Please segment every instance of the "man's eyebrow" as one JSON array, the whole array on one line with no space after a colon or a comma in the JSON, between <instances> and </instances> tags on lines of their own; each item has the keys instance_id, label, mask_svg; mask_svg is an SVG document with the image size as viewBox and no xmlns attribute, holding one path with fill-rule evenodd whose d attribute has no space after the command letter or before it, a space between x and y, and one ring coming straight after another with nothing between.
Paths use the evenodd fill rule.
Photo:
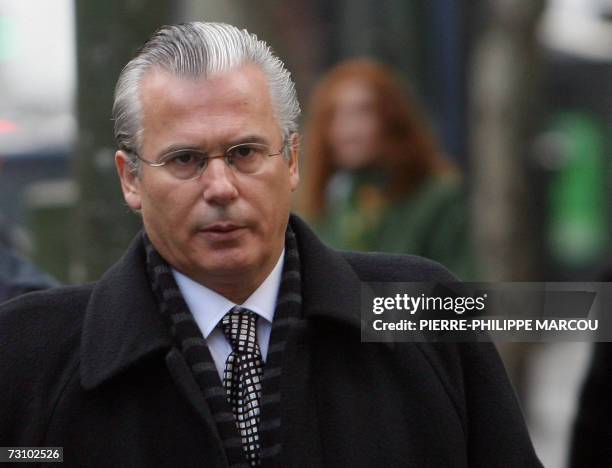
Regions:
<instances>
[{"instance_id":1,"label":"man's eyebrow","mask_svg":"<svg viewBox=\"0 0 612 468\"><path fill-rule=\"evenodd\" d=\"M269 139L266 138L260 135L252 134L242 136L232 139L228 142L228 147L233 146L238 144L249 143L256 143L269 145Z\"/></svg>"},{"instance_id":2,"label":"man's eyebrow","mask_svg":"<svg viewBox=\"0 0 612 468\"><path fill-rule=\"evenodd\" d=\"M205 149L197 146L199 145L188 145L180 143L174 143L166 147L161 151L159 153L157 157L158 159L170 153L183 150L188 150L188 149L201 151L205 152Z\"/></svg>"}]
</instances>

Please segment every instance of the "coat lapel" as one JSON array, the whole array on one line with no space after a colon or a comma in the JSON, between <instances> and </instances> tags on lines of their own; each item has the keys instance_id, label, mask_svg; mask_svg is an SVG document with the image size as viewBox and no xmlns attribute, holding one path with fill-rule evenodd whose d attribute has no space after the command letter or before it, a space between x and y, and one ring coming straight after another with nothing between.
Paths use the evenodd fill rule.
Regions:
<instances>
[{"instance_id":1,"label":"coat lapel","mask_svg":"<svg viewBox=\"0 0 612 468\"><path fill-rule=\"evenodd\" d=\"M305 319L326 319L340 322L345 325L359 329L361 325L360 306L360 295L361 281L351 266L340 252L331 249L325 245L299 217L292 215L290 221L296 234L302 270L302 286L303 314Z\"/></svg>"},{"instance_id":2,"label":"coat lapel","mask_svg":"<svg viewBox=\"0 0 612 468\"><path fill-rule=\"evenodd\" d=\"M228 462L221 438L209 407L200 388L194 378L183 356L177 348L172 348L166 357L166 363L173 379L179 390L184 397L193 407L197 413L203 420L210 433L214 438L219 451L218 455L223 461L226 466Z\"/></svg>"},{"instance_id":3,"label":"coat lapel","mask_svg":"<svg viewBox=\"0 0 612 468\"><path fill-rule=\"evenodd\" d=\"M86 311L81 338L81 384L85 390L93 389L147 358L160 353L166 352L165 362L179 391L200 417L208 431L217 441L223 460L225 456L217 429L209 408L200 390L181 353L174 347L166 326L163 321L149 283L145 267L145 254L140 234L138 235L122 259L109 270L94 287Z\"/></svg>"},{"instance_id":4,"label":"coat lapel","mask_svg":"<svg viewBox=\"0 0 612 468\"><path fill-rule=\"evenodd\" d=\"M302 267L302 274L303 314L304 318L313 321L319 320L339 322L341 326L354 328L361 337L362 331L369 333L368 324L362 318L362 288L368 288L368 279L360 278L349 261L351 253L338 251L327 247L299 217L292 215L291 222L296 234ZM397 347L393 341L380 343L390 349ZM376 273L373 269L369 274ZM378 255L376 254L360 254L364 255ZM369 290L368 297L372 294Z\"/></svg>"},{"instance_id":5,"label":"coat lapel","mask_svg":"<svg viewBox=\"0 0 612 468\"><path fill-rule=\"evenodd\" d=\"M139 234L121 260L107 271L94 288L86 310L81 339L81 383L85 389L91 389L112 378L124 370L150 355L171 347L172 343L160 315L145 272L144 253Z\"/></svg>"},{"instance_id":6,"label":"coat lapel","mask_svg":"<svg viewBox=\"0 0 612 468\"><path fill-rule=\"evenodd\" d=\"M326 463L326 441L320 439L324 431L326 415L321 413L320 398L320 362L316 356L317 338L320 328L324 329L332 324L346 330L351 330L358 341L361 323L360 312L360 280L350 265L341 254L325 246L301 219L293 215L290 221L296 236L300 256L302 285L302 319L292 326L288 335L282 369L282 422L283 446L282 461L285 466L320 466Z\"/></svg>"}]
</instances>

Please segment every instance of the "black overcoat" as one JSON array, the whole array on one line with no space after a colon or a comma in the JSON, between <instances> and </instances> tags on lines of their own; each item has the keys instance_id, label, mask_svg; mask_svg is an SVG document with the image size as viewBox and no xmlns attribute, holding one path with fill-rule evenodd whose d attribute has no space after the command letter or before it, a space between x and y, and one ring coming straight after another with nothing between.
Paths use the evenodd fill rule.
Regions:
<instances>
[{"instance_id":1,"label":"black overcoat","mask_svg":"<svg viewBox=\"0 0 612 468\"><path fill-rule=\"evenodd\" d=\"M517 400L494 347L487 343L460 344L360 343L359 299L361 281L448 281L454 278L438 264L416 257L399 255L342 253L326 248L301 220L292 216L302 267L303 317L288 336L282 376L282 466L385 467L539 467ZM0 446L64 446L64 466L153 467L226 466L225 456L210 411L180 352L173 346L146 277L143 244L139 235L121 260L96 283L28 294L5 304L0 311Z\"/></svg>"}]
</instances>

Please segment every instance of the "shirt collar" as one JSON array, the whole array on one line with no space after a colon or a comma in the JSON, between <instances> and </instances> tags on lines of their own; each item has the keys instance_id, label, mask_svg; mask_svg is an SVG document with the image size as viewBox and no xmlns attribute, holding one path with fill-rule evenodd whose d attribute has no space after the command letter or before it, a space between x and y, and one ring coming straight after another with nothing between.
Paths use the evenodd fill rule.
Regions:
<instances>
[{"instance_id":1,"label":"shirt collar","mask_svg":"<svg viewBox=\"0 0 612 468\"><path fill-rule=\"evenodd\" d=\"M173 276L190 310L204 337L206 339L227 312L237 305L228 299L214 291L194 281L176 270L172 269ZM275 266L268 276L261 284L246 300L241 306L253 311L271 323L273 320L283 267L285 250L283 249Z\"/></svg>"}]
</instances>

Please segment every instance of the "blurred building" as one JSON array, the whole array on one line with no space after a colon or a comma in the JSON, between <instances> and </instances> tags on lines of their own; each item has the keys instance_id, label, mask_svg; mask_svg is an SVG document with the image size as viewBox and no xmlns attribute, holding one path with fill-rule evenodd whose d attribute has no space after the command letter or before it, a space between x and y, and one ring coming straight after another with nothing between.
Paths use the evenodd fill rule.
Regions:
<instances>
[{"instance_id":1,"label":"blurred building","mask_svg":"<svg viewBox=\"0 0 612 468\"><path fill-rule=\"evenodd\" d=\"M62 279L67 280L67 272L64 266L68 257L68 244L66 240L68 220L64 207L76 203L74 185L71 181L71 159L76 137L76 120L74 112L74 98L76 77L75 36L72 0L58 0L53 2L0 0L0 213L3 217L6 230L27 225L30 238L26 245L35 250L22 253L33 255ZM49 209L53 222L45 224L46 233L34 228ZM17 248L25 249L23 242Z\"/></svg>"},{"instance_id":2,"label":"blurred building","mask_svg":"<svg viewBox=\"0 0 612 468\"><path fill-rule=\"evenodd\" d=\"M546 65L548 69L547 87L543 99L548 108L547 125L536 144L539 167L546 182L544 224L543 235L547 253L546 276L555 279L594 279L599 271L612 261L612 206L609 202L612 191L612 63L612 0L552 0L549 4L540 26L539 35L546 52Z\"/></svg>"}]
</instances>

